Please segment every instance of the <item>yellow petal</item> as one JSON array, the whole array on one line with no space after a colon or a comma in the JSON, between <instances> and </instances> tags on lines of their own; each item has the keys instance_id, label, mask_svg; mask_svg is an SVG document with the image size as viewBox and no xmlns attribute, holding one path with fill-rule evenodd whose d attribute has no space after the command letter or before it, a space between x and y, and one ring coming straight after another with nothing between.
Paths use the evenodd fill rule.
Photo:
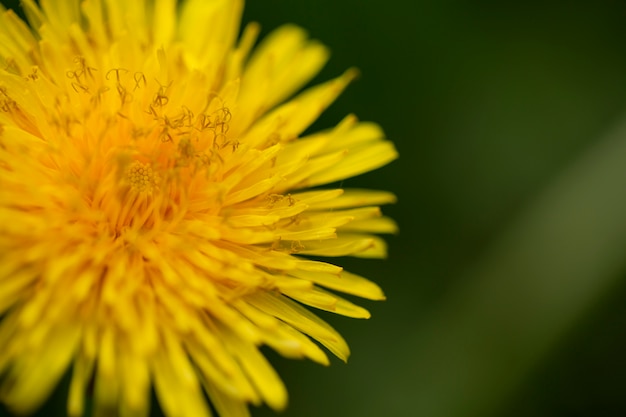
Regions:
<instances>
[{"instance_id":1,"label":"yellow petal","mask_svg":"<svg viewBox=\"0 0 626 417\"><path fill-rule=\"evenodd\" d=\"M152 36L154 44L158 46L168 45L173 37L176 29L176 10L177 4L176 0L156 0L154 7L153 23L149 27L153 28Z\"/></svg>"},{"instance_id":2,"label":"yellow petal","mask_svg":"<svg viewBox=\"0 0 626 417\"><path fill-rule=\"evenodd\" d=\"M398 154L394 146L391 142L384 141L354 149L347 153L344 159L332 168L311 176L306 183L307 186L315 186L345 179L382 167L397 158Z\"/></svg>"},{"instance_id":3,"label":"yellow petal","mask_svg":"<svg viewBox=\"0 0 626 417\"><path fill-rule=\"evenodd\" d=\"M398 233L399 228L396 222L392 219L388 217L379 217L381 218L367 219L352 222L342 227L340 231L362 233L393 234Z\"/></svg>"},{"instance_id":4,"label":"yellow petal","mask_svg":"<svg viewBox=\"0 0 626 417\"><path fill-rule=\"evenodd\" d=\"M185 381L180 380L180 373L170 361L168 356L172 354L162 350L151 362L155 391L160 404L165 414L170 417L210 417L211 413L205 402L197 380L191 384L189 380Z\"/></svg>"},{"instance_id":5,"label":"yellow petal","mask_svg":"<svg viewBox=\"0 0 626 417\"><path fill-rule=\"evenodd\" d=\"M82 354L78 354L74 362L68 397L68 415L71 417L81 417L84 413L84 407L85 391L89 383L94 366L94 361Z\"/></svg>"},{"instance_id":6,"label":"yellow petal","mask_svg":"<svg viewBox=\"0 0 626 417\"><path fill-rule=\"evenodd\" d=\"M150 406L149 402L150 382L149 368L146 359L140 356L134 355L127 351L122 351L120 357L121 395L121 406L122 414L129 416L147 416Z\"/></svg>"},{"instance_id":7,"label":"yellow petal","mask_svg":"<svg viewBox=\"0 0 626 417\"><path fill-rule=\"evenodd\" d=\"M278 376L275 371L256 347L225 331L221 334L226 338L226 342L229 346L233 355L235 355L256 389L267 404L272 408L276 410L280 410L284 409L287 403L287 393L283 383Z\"/></svg>"},{"instance_id":8,"label":"yellow petal","mask_svg":"<svg viewBox=\"0 0 626 417\"><path fill-rule=\"evenodd\" d=\"M304 308L284 297L275 295L259 293L246 297L248 302L261 310L278 318L289 324L298 330L309 335L318 341L326 347L339 358L346 361L350 352L347 344L343 338L328 324Z\"/></svg>"},{"instance_id":9,"label":"yellow petal","mask_svg":"<svg viewBox=\"0 0 626 417\"><path fill-rule=\"evenodd\" d=\"M308 41L306 32L296 26L286 25L272 32L256 49L247 66L242 76L242 93L240 97L240 109L245 111L247 115L256 116L260 115L295 92L314 76L321 68L328 59L328 50L322 45L314 41Z\"/></svg>"},{"instance_id":10,"label":"yellow petal","mask_svg":"<svg viewBox=\"0 0 626 417\"><path fill-rule=\"evenodd\" d=\"M375 300L384 300L385 297L380 287L371 281L357 275L344 271L334 271L330 269L314 268L307 265L302 265L299 269L290 271L290 274L296 277L316 283L327 288L358 296L364 298Z\"/></svg>"},{"instance_id":11,"label":"yellow petal","mask_svg":"<svg viewBox=\"0 0 626 417\"><path fill-rule=\"evenodd\" d=\"M245 404L238 399L234 398L215 388L215 386L211 384L206 384L205 387L208 395L220 416L237 417L249 417L250 415L248 408Z\"/></svg>"},{"instance_id":12,"label":"yellow petal","mask_svg":"<svg viewBox=\"0 0 626 417\"><path fill-rule=\"evenodd\" d=\"M54 388L67 368L74 355L80 333L78 326L74 325L59 325L49 335L46 341L45 349L39 350L36 354L22 355L3 382L0 392L0 396L10 409L23 414L31 413L40 406Z\"/></svg>"},{"instance_id":13,"label":"yellow petal","mask_svg":"<svg viewBox=\"0 0 626 417\"><path fill-rule=\"evenodd\" d=\"M319 288L304 291L300 290L282 290L281 292L289 297L306 305L345 316L355 318L370 318L370 314L367 310L352 303L338 296L325 291Z\"/></svg>"},{"instance_id":14,"label":"yellow petal","mask_svg":"<svg viewBox=\"0 0 626 417\"><path fill-rule=\"evenodd\" d=\"M214 66L209 71L214 74L219 69L215 64L223 61L227 49L233 45L239 29L239 24L243 6L243 2L239 0L190 0L183 3L178 28L178 35L185 45L186 57L192 67L204 67L211 64Z\"/></svg>"},{"instance_id":15,"label":"yellow petal","mask_svg":"<svg viewBox=\"0 0 626 417\"><path fill-rule=\"evenodd\" d=\"M340 76L333 80L308 89L298 95L293 99L272 111L256 122L240 139L241 143L246 143L253 147L259 146L272 134L283 140L291 140L303 132L337 97L356 76L356 70L349 70Z\"/></svg>"}]
</instances>

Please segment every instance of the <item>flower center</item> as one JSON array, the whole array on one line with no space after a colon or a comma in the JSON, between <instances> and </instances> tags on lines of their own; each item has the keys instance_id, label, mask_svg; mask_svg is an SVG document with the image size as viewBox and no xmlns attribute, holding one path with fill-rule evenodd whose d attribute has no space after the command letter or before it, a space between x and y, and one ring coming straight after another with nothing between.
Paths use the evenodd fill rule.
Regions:
<instances>
[{"instance_id":1,"label":"flower center","mask_svg":"<svg viewBox=\"0 0 626 417\"><path fill-rule=\"evenodd\" d=\"M126 176L130 184L132 189L138 192L143 192L151 194L156 187L158 186L160 179L158 174L154 172L150 165L146 163L142 163L138 161L134 161L127 169Z\"/></svg>"}]
</instances>

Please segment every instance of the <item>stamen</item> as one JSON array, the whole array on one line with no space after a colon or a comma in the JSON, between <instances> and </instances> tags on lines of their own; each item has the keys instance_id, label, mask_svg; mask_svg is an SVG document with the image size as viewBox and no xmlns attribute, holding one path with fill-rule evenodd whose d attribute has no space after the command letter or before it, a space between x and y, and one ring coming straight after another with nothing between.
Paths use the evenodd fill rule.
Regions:
<instances>
[{"instance_id":1,"label":"stamen","mask_svg":"<svg viewBox=\"0 0 626 417\"><path fill-rule=\"evenodd\" d=\"M126 176L133 190L150 194L156 189L159 183L160 179L158 174L154 172L148 163L142 163L138 161L135 161L128 167Z\"/></svg>"}]
</instances>

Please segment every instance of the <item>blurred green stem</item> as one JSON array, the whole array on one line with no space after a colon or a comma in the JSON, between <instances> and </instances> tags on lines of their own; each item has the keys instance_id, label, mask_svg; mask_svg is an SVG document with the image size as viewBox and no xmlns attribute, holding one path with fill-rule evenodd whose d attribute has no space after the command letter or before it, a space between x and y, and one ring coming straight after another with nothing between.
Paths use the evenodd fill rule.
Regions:
<instances>
[{"instance_id":1,"label":"blurred green stem","mask_svg":"<svg viewBox=\"0 0 626 417\"><path fill-rule=\"evenodd\" d=\"M463 284L450 293L442 305L427 319L416 343L421 348L410 355L416 358L414 373L417 380L416 417L483 417L492 415L537 364L595 303L615 285L625 265L626 243L626 123L622 123L611 135L599 142L568 169L541 195L461 280Z\"/></svg>"}]
</instances>

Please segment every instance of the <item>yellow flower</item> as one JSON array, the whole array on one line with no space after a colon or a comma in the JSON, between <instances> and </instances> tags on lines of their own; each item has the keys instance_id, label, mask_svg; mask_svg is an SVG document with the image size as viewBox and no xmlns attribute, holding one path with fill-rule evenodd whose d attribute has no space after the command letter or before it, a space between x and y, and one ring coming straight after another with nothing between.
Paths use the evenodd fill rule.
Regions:
<instances>
[{"instance_id":1,"label":"yellow flower","mask_svg":"<svg viewBox=\"0 0 626 417\"><path fill-rule=\"evenodd\" d=\"M0 316L0 399L16 412L29 413L41 405L66 371L72 373L67 406L70 417L83 415L86 395L93 396L95 410L104 415L146 416L152 386L166 416L199 417L211 415L204 393L222 416L248 416L248 405L265 403L276 410L286 406L286 388L258 349L264 344L289 358L306 358L327 365L328 359L314 339L344 361L350 353L342 336L302 305L357 318L368 318L368 312L326 289L372 299L385 298L376 284L315 258L340 256L385 257L385 244L375 233L395 232L394 222L380 215L379 205L394 201L392 193L319 187L380 167L397 157L378 126L349 116L332 129L310 134L303 133L354 77L354 70L291 97L317 73L328 57L327 49L293 25L279 28L253 50L259 28L251 23L237 40L242 0L188 0L179 9L175 0L42 0L40 9L33 0L22 0L29 26L10 11L0 13Z\"/></svg>"}]
</instances>

